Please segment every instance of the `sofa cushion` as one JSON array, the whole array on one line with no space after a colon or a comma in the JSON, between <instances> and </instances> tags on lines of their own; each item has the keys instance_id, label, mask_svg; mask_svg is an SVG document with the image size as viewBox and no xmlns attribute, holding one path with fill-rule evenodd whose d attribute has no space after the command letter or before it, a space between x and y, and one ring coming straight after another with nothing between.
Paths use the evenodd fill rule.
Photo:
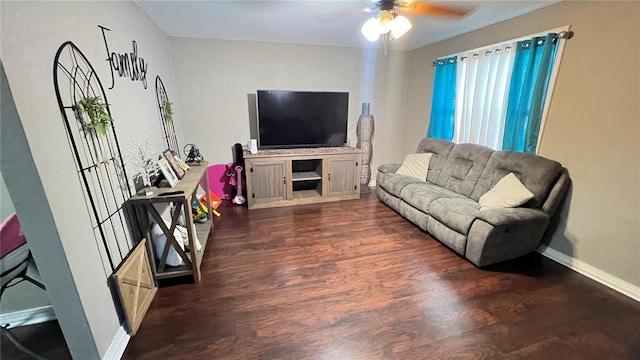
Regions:
<instances>
[{"instance_id":1,"label":"sofa cushion","mask_svg":"<svg viewBox=\"0 0 640 360\"><path fill-rule=\"evenodd\" d=\"M474 190L487 162L494 151L491 149L480 145L472 144L457 144L452 149L435 183L459 194L469 197Z\"/></svg>"},{"instance_id":2,"label":"sofa cushion","mask_svg":"<svg viewBox=\"0 0 640 360\"><path fill-rule=\"evenodd\" d=\"M414 154L410 154L406 156L401 166L395 173L400 175L404 175L416 178L417 179L426 181L428 168L432 153L418 153Z\"/></svg>"},{"instance_id":3,"label":"sofa cushion","mask_svg":"<svg viewBox=\"0 0 640 360\"><path fill-rule=\"evenodd\" d=\"M379 200L386 204L396 211L399 211L400 206L402 202L403 201L399 198L388 193L383 189L380 187L376 187L376 192L378 196Z\"/></svg>"},{"instance_id":4,"label":"sofa cushion","mask_svg":"<svg viewBox=\"0 0 640 360\"><path fill-rule=\"evenodd\" d=\"M379 166L378 166L377 170L382 173L394 173L399 169L402 164L383 164Z\"/></svg>"},{"instance_id":5,"label":"sofa cushion","mask_svg":"<svg viewBox=\"0 0 640 360\"><path fill-rule=\"evenodd\" d=\"M401 196L404 201L415 208L423 212L428 213L429 206L433 200L441 198L465 198L462 196L452 191L431 183L425 182L424 183L414 184L409 184L402 189Z\"/></svg>"},{"instance_id":6,"label":"sofa cushion","mask_svg":"<svg viewBox=\"0 0 640 360\"><path fill-rule=\"evenodd\" d=\"M453 250L464 257L467 244L467 236L459 233L453 230L447 226L441 223L433 217L429 217L427 225L427 231L441 242Z\"/></svg>"},{"instance_id":7,"label":"sofa cushion","mask_svg":"<svg viewBox=\"0 0 640 360\"><path fill-rule=\"evenodd\" d=\"M479 202L482 211L492 208L511 208L519 206L531 199L533 195L518 179L513 173L510 173L504 177L490 190L482 196L480 197Z\"/></svg>"},{"instance_id":8,"label":"sofa cushion","mask_svg":"<svg viewBox=\"0 0 640 360\"><path fill-rule=\"evenodd\" d=\"M427 176L427 180L433 183L435 183L451 150L455 144L449 141L439 139L427 138L423 138L416 149L416 153L432 153Z\"/></svg>"},{"instance_id":9,"label":"sofa cushion","mask_svg":"<svg viewBox=\"0 0 640 360\"><path fill-rule=\"evenodd\" d=\"M427 224L428 226L428 221L430 217L425 213L417 209L412 206L401 200L399 205L396 210L405 218L424 231L428 231Z\"/></svg>"},{"instance_id":10,"label":"sofa cushion","mask_svg":"<svg viewBox=\"0 0 640 360\"><path fill-rule=\"evenodd\" d=\"M404 187L410 184L419 183L427 183L423 180L420 180L415 178L404 175L400 175L387 173L378 173L376 181L376 185L382 188L389 193L397 197L401 197L401 192Z\"/></svg>"},{"instance_id":11,"label":"sofa cushion","mask_svg":"<svg viewBox=\"0 0 640 360\"><path fill-rule=\"evenodd\" d=\"M470 197L475 200L480 200L478 199L497 184L503 177L512 172L521 182L535 196L524 206L539 208L544 201L554 181L561 171L561 165L557 162L543 157L525 153L508 151L497 151L492 154L483 171Z\"/></svg>"},{"instance_id":12,"label":"sofa cushion","mask_svg":"<svg viewBox=\"0 0 640 360\"><path fill-rule=\"evenodd\" d=\"M459 198L442 198L432 201L429 207L429 214L443 224L463 235L467 235L470 228L480 211L480 204L470 199L461 197Z\"/></svg>"}]
</instances>

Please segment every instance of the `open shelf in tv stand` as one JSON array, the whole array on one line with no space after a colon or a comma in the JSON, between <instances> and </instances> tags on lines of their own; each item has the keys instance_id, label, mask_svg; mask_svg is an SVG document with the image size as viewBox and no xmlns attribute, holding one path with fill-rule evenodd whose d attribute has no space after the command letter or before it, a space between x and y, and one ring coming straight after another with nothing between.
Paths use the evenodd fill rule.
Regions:
<instances>
[{"instance_id":1,"label":"open shelf in tv stand","mask_svg":"<svg viewBox=\"0 0 640 360\"><path fill-rule=\"evenodd\" d=\"M359 149L351 147L333 147L329 148L311 148L259 150L257 154L252 154L248 152L244 153L247 183L248 207L252 209L324 202L351 199L358 199L360 195L360 170L362 154Z\"/></svg>"}]
</instances>

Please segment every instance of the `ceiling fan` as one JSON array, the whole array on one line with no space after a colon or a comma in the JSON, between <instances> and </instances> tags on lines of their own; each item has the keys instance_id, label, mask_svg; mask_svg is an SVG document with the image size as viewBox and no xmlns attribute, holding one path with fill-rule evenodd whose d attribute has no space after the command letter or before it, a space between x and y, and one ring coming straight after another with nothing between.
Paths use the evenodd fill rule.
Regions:
<instances>
[{"instance_id":1,"label":"ceiling fan","mask_svg":"<svg viewBox=\"0 0 640 360\"><path fill-rule=\"evenodd\" d=\"M374 9L378 8L380 11L389 10L409 14L431 16L438 16L461 17L467 14L469 11L457 7L434 4L435 3L430 2L407 0L381 0L375 2Z\"/></svg>"},{"instance_id":2,"label":"ceiling fan","mask_svg":"<svg viewBox=\"0 0 640 360\"><path fill-rule=\"evenodd\" d=\"M357 9L351 9L344 11L316 16L315 20L319 22L332 22L348 16L352 16L367 12L378 12L375 16L371 18L362 26L361 31L366 38L371 41L376 41L382 35L391 33L392 38L397 39L411 29L412 25L410 21L403 15L434 16L456 18L461 18L467 14L469 10L426 2L409 0L378 0L373 6Z\"/></svg>"}]
</instances>

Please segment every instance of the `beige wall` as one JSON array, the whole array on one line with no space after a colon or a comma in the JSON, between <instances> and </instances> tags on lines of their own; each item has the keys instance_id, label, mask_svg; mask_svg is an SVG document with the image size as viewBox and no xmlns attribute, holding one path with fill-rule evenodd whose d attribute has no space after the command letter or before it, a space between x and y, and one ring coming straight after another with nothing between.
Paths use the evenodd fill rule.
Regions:
<instances>
[{"instance_id":1,"label":"beige wall","mask_svg":"<svg viewBox=\"0 0 640 360\"><path fill-rule=\"evenodd\" d=\"M123 153L126 157L126 138L131 137L148 138L159 153L164 148L155 92L155 75L162 77L170 99L176 99L168 38L134 2L107 1L95 2L21 2L1 1L1 56L15 103L46 197L42 199L30 199L31 190L15 182L13 190L8 179L7 185L20 216L18 202L32 201L45 206L51 203L51 211L57 232L48 239L30 239L30 242L47 242L48 247L58 236L66 258L54 260L67 265L73 275L74 287L60 289L56 284L60 273L42 273L53 305L75 358L96 358L96 354L77 353L69 339L79 327L73 323L88 322L95 352L103 356L121 326L106 279L110 272L104 270L83 193L54 92L52 72L55 52L64 41L71 40L81 49L95 68L105 87L110 87L111 77L99 24L112 29L108 36L110 51L132 52L132 39L138 42L138 54L148 62L147 89L140 82L116 77L115 89L106 91ZM75 317L62 319L58 311L67 305L65 299L77 293L82 305L75 308ZM54 261L49 254L34 249L34 257L39 266L44 262ZM41 220L26 217L22 227L31 226L36 234ZM15 172L17 168L3 165L3 174L7 180L6 167ZM128 168L128 174L133 176L133 170ZM179 121L179 108L175 119Z\"/></svg>"},{"instance_id":2,"label":"beige wall","mask_svg":"<svg viewBox=\"0 0 640 360\"><path fill-rule=\"evenodd\" d=\"M352 145L356 145L355 126L363 102L371 102L371 111L376 121L375 125L373 165L398 160L400 153L404 113L403 104L406 77L407 51L390 51L386 57L383 52L353 48L242 41L208 40L184 38L171 38L171 48L186 142L197 144L206 159L213 163L224 163L232 161L231 146L236 143L246 144L250 137L250 106L248 96L255 95L257 89L303 90L322 91L346 91L350 92L349 109L349 137Z\"/></svg>"},{"instance_id":3,"label":"beige wall","mask_svg":"<svg viewBox=\"0 0 640 360\"><path fill-rule=\"evenodd\" d=\"M569 170L573 183L571 198L563 222L550 243L551 247L630 283L640 287L640 112L640 27L640 2L590 2L564 1L564 2L445 41L412 51L409 60L409 77L402 153L411 153L427 129L434 69L426 65L434 58L570 24L576 35L566 45L539 151L540 155L559 161Z\"/></svg>"}]
</instances>

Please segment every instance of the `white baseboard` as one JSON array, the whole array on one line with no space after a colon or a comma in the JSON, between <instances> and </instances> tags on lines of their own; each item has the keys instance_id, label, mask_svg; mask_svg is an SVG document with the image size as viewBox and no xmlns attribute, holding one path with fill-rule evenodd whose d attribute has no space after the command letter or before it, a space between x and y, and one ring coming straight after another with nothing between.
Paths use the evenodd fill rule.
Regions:
<instances>
[{"instance_id":1,"label":"white baseboard","mask_svg":"<svg viewBox=\"0 0 640 360\"><path fill-rule=\"evenodd\" d=\"M584 262L569 256L549 247L541 245L537 251L543 255L565 266L602 284L627 296L637 301L640 301L640 287L634 285L608 273Z\"/></svg>"},{"instance_id":2,"label":"white baseboard","mask_svg":"<svg viewBox=\"0 0 640 360\"><path fill-rule=\"evenodd\" d=\"M52 305L40 307L31 309L27 309L4 314L0 314L0 326L5 326L10 323L10 328L35 324L53 320L55 320L56 316Z\"/></svg>"},{"instance_id":3,"label":"white baseboard","mask_svg":"<svg viewBox=\"0 0 640 360\"><path fill-rule=\"evenodd\" d=\"M102 358L104 360L114 360L121 359L124 352L130 339L130 337L126 332L123 327L120 327L116 333L110 345L105 353Z\"/></svg>"}]
</instances>

